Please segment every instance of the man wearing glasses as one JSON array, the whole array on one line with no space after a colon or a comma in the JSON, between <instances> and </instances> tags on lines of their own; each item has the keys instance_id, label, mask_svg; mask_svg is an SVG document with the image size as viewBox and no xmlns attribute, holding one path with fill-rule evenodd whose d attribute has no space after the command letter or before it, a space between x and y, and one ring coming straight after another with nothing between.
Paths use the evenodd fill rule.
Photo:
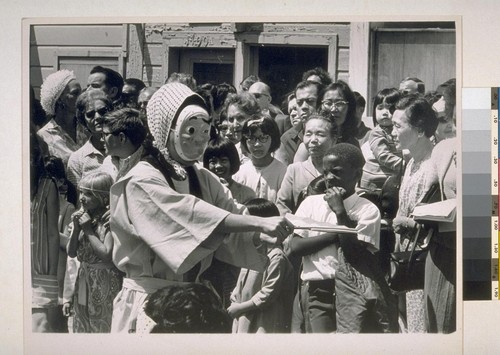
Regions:
<instances>
[{"instance_id":1,"label":"man wearing glasses","mask_svg":"<svg viewBox=\"0 0 500 355\"><path fill-rule=\"evenodd\" d=\"M321 84L311 81L302 81L296 86L295 95L297 104L298 114L301 120L301 123L287 130L281 137L281 145L276 153L275 157L287 165L293 163L295 154L300 144L303 140L303 126L308 117L317 112L318 108L318 100L319 94L322 88Z\"/></svg>"},{"instance_id":2,"label":"man wearing glasses","mask_svg":"<svg viewBox=\"0 0 500 355\"><path fill-rule=\"evenodd\" d=\"M103 121L102 130L102 134L107 156L103 161L102 171L111 175L115 181L126 174L142 158L144 150L142 144L146 136L146 128L138 110L127 108L116 110L107 115Z\"/></svg>"},{"instance_id":3,"label":"man wearing glasses","mask_svg":"<svg viewBox=\"0 0 500 355\"><path fill-rule=\"evenodd\" d=\"M292 127L291 126L288 116L283 113L280 109L271 103L272 99L270 87L263 82L259 81L250 86L249 93L253 95L256 99L258 103L262 113L270 116L277 124L281 135L287 130Z\"/></svg>"},{"instance_id":4,"label":"man wearing glasses","mask_svg":"<svg viewBox=\"0 0 500 355\"><path fill-rule=\"evenodd\" d=\"M256 99L263 114L268 114L271 118L275 119L278 114L284 114L281 110L275 106L271 104L272 99L270 87L263 82L259 81L250 86L249 93L253 95Z\"/></svg>"}]
</instances>

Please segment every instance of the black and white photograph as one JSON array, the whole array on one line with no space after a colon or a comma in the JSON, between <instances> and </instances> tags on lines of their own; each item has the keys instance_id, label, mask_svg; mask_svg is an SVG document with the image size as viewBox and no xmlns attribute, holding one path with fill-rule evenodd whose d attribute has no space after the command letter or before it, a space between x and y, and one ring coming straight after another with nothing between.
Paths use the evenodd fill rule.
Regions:
<instances>
[{"instance_id":1,"label":"black and white photograph","mask_svg":"<svg viewBox=\"0 0 500 355\"><path fill-rule=\"evenodd\" d=\"M136 337L151 333L391 334L455 333L461 321L457 316L456 208L457 204L457 91L462 86L457 65L457 45L462 37L458 18L443 20L311 21L213 22L109 22L95 18L90 21L24 21L28 60L29 121L30 233L23 238L30 251L25 256L25 314L25 333L136 333Z\"/></svg>"},{"instance_id":2,"label":"black and white photograph","mask_svg":"<svg viewBox=\"0 0 500 355\"><path fill-rule=\"evenodd\" d=\"M330 354L335 353L496 353L500 306L498 295L498 113L500 86L500 41L496 41L498 5L494 2L380 0L251 2L222 0L177 2L121 0L75 2L26 0L3 5L0 63L3 69L1 105L4 109L4 130L0 130L3 204L0 208L0 270L3 292L0 340L4 352L33 354L146 353Z\"/></svg>"}]
</instances>

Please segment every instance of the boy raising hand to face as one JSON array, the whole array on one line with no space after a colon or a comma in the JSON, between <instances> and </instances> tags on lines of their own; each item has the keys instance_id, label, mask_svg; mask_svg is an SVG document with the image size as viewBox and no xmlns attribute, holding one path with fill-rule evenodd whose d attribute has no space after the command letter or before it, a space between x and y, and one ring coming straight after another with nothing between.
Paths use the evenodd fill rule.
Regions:
<instances>
[{"instance_id":1,"label":"boy raising hand to face","mask_svg":"<svg viewBox=\"0 0 500 355\"><path fill-rule=\"evenodd\" d=\"M323 160L324 173L326 184L325 194L310 196L303 201L296 213L297 216L307 217L317 221L346 226L357 230L357 235L325 233L307 230L296 231L291 244L292 252L303 257L302 285L299 291L306 332L383 332L397 331L397 313L392 311L392 296L386 284L374 253L378 250L380 230L380 213L377 207L369 201L358 196L355 192L355 187L361 176L364 159L360 149L350 144L340 143L329 149ZM389 307L386 298L391 298Z\"/></svg>"}]
</instances>

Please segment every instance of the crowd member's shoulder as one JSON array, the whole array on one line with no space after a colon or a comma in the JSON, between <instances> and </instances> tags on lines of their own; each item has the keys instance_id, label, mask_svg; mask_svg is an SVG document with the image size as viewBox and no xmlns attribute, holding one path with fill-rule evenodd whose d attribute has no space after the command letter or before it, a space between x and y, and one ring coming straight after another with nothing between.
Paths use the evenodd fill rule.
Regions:
<instances>
[{"instance_id":1,"label":"crowd member's shoulder","mask_svg":"<svg viewBox=\"0 0 500 355\"><path fill-rule=\"evenodd\" d=\"M456 158L456 154L458 141L456 138L450 138L442 141L437 144L433 149L431 156L431 163L436 170L440 170L445 169L449 166L452 159Z\"/></svg>"},{"instance_id":2,"label":"crowd member's shoulder","mask_svg":"<svg viewBox=\"0 0 500 355\"><path fill-rule=\"evenodd\" d=\"M432 157L437 157L445 153L450 153L450 154L456 151L458 147L457 146L458 141L456 137L452 138L450 138L440 141L433 149Z\"/></svg>"}]
</instances>

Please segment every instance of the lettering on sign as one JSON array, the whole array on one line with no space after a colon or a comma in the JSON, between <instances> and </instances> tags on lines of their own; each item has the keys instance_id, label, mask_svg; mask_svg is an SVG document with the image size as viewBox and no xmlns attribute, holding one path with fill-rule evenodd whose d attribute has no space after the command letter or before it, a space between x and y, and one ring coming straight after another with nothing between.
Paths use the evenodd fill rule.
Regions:
<instances>
[{"instance_id":1,"label":"lettering on sign","mask_svg":"<svg viewBox=\"0 0 500 355\"><path fill-rule=\"evenodd\" d=\"M205 47L212 46L214 45L213 40L210 36L205 36L201 35L191 34L192 35L188 35L184 41L184 45L188 47Z\"/></svg>"}]
</instances>

